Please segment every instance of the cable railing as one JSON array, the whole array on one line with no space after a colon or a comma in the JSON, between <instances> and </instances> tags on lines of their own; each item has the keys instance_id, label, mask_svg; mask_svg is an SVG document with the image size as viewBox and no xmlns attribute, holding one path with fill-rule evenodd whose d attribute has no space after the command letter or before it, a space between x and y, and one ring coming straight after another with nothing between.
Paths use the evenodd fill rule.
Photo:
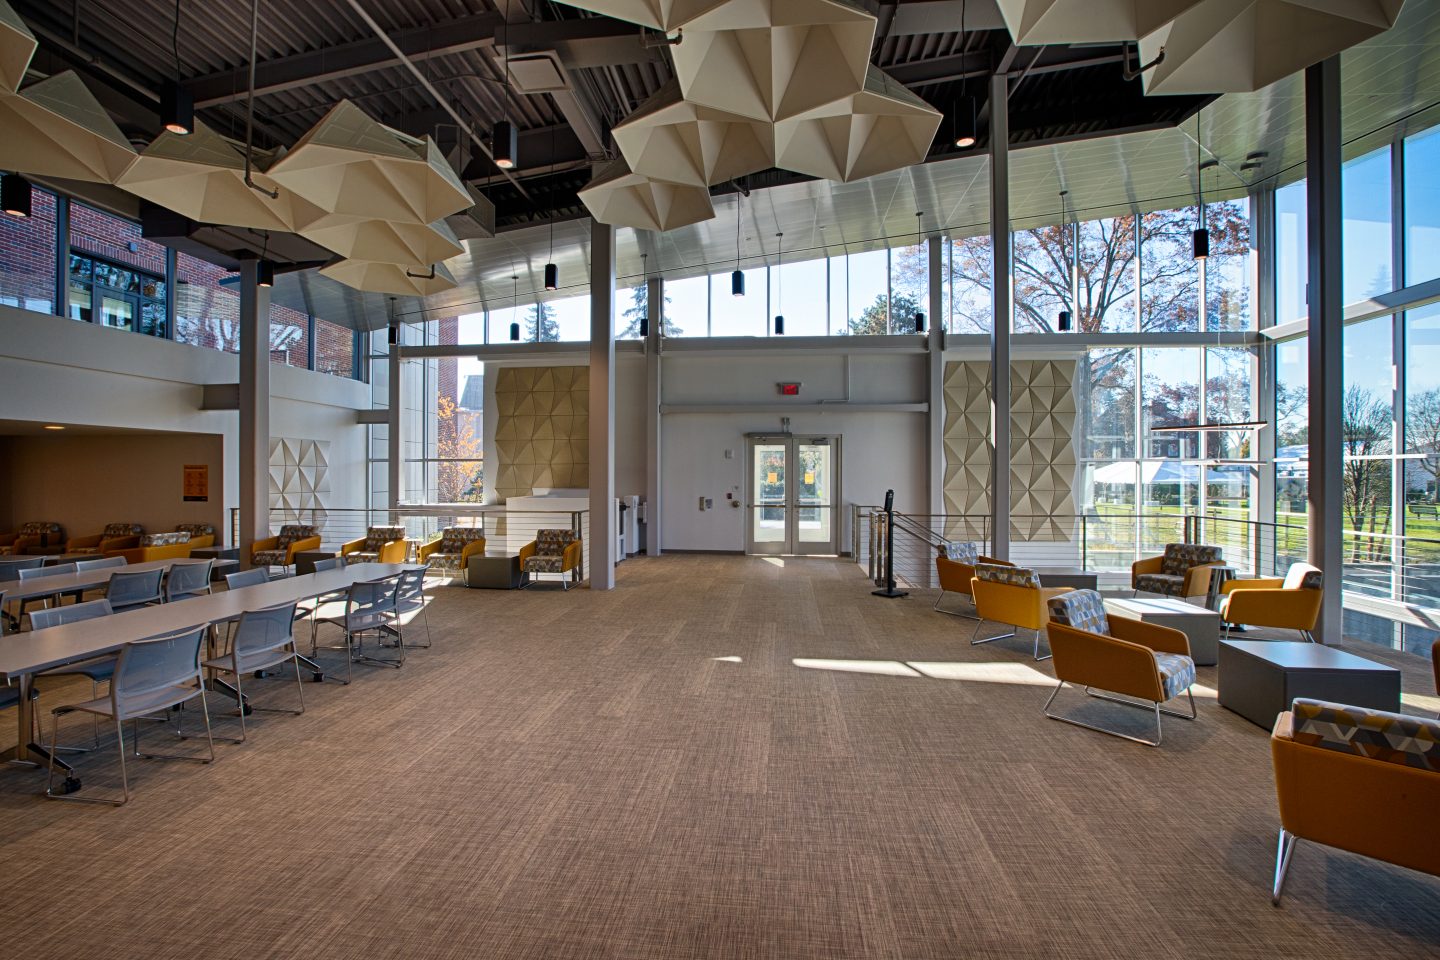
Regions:
<instances>
[{"instance_id":1,"label":"cable railing","mask_svg":"<svg viewBox=\"0 0 1440 960\"><path fill-rule=\"evenodd\" d=\"M485 531L487 552L517 554L521 547L534 540L539 529L568 529L578 533L582 541L581 580L585 577L590 529L589 510L569 511L507 510L504 505L467 504L403 504L394 509L378 508L271 508L268 517L270 530L277 533L284 524L314 525L322 539L321 550L338 551L343 543L364 538L369 527L404 526L408 543L407 557L413 559L419 546L436 538L446 527L476 527ZM230 508L230 544L240 543L239 508Z\"/></svg>"}]
</instances>

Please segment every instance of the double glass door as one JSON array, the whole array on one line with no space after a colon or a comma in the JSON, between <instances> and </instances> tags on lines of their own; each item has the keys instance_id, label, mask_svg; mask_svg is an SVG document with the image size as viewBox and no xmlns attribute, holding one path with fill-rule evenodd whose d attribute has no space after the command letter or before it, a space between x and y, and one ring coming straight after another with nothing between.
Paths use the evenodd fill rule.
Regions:
<instances>
[{"instance_id":1,"label":"double glass door","mask_svg":"<svg viewBox=\"0 0 1440 960\"><path fill-rule=\"evenodd\" d=\"M838 494L839 437L807 437L783 435L750 435L748 439L747 553L762 555L835 555L837 540L836 506Z\"/></svg>"}]
</instances>

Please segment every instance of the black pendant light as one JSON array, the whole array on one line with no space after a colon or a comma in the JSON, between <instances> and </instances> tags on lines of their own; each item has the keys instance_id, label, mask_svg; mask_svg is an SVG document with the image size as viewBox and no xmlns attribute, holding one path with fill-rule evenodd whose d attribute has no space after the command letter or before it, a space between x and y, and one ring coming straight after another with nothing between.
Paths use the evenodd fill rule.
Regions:
<instances>
[{"instance_id":1,"label":"black pendant light","mask_svg":"<svg viewBox=\"0 0 1440 960\"><path fill-rule=\"evenodd\" d=\"M976 146L978 136L976 106L974 98L965 95L958 107L952 112L954 131L954 145L962 150ZM962 0L960 20L960 38L962 51L966 40L965 16L966 6ZM968 85L968 79L963 79L962 84L962 93Z\"/></svg>"},{"instance_id":2,"label":"black pendant light","mask_svg":"<svg viewBox=\"0 0 1440 960\"><path fill-rule=\"evenodd\" d=\"M544 289L548 291L554 291L558 289L558 268L556 264L552 262L546 264L544 270Z\"/></svg>"},{"instance_id":3,"label":"black pendant light","mask_svg":"<svg viewBox=\"0 0 1440 960\"><path fill-rule=\"evenodd\" d=\"M552 215L549 230L549 260L544 269L544 289L548 291L554 291L558 289L558 266L554 263L553 252L554 230L554 220ZM551 149L551 162L554 163L555 139L555 131L556 125L552 124Z\"/></svg>"},{"instance_id":4,"label":"black pendant light","mask_svg":"<svg viewBox=\"0 0 1440 960\"><path fill-rule=\"evenodd\" d=\"M273 287L274 281L274 264L267 260L261 259L257 265L257 286L261 288L269 288Z\"/></svg>"},{"instance_id":5,"label":"black pendant light","mask_svg":"<svg viewBox=\"0 0 1440 960\"><path fill-rule=\"evenodd\" d=\"M922 334L926 332L926 315L918 306L913 316L913 328L915 333ZM917 211L917 249L924 249L923 231L921 227L923 211Z\"/></svg>"},{"instance_id":6,"label":"black pendant light","mask_svg":"<svg viewBox=\"0 0 1440 960\"><path fill-rule=\"evenodd\" d=\"M648 254L642 253L642 282L646 290L646 299L645 310L639 318L639 336L642 340L648 338L649 330L649 316L650 306L648 282L648 267L646 263Z\"/></svg>"},{"instance_id":7,"label":"black pendant light","mask_svg":"<svg viewBox=\"0 0 1440 960\"><path fill-rule=\"evenodd\" d=\"M168 132L179 135L188 135L194 130L194 106L192 93L180 83L181 64L178 49L178 37L181 9L180 0L176 0L172 31L172 49L176 79L163 83L161 93L160 112L163 128Z\"/></svg>"},{"instance_id":8,"label":"black pendant light","mask_svg":"<svg viewBox=\"0 0 1440 960\"><path fill-rule=\"evenodd\" d=\"M518 275L512 275L512 317L518 310ZM509 339L514 342L520 341L520 325L517 318L510 323Z\"/></svg>"},{"instance_id":9,"label":"black pendant light","mask_svg":"<svg viewBox=\"0 0 1440 960\"><path fill-rule=\"evenodd\" d=\"M1061 203L1060 224L1062 232L1062 240L1061 247L1063 252L1065 244L1063 232L1069 229L1068 208L1067 200L1068 190L1060 190L1059 195ZM1057 316L1057 331L1062 332L1069 332L1072 328L1072 315L1070 310L1062 307ZM1072 274L1071 281L1072 297L1075 289L1074 276L1075 268L1072 260L1071 270ZM1075 257L1078 261L1078 241L1075 245Z\"/></svg>"},{"instance_id":10,"label":"black pendant light","mask_svg":"<svg viewBox=\"0 0 1440 960\"><path fill-rule=\"evenodd\" d=\"M517 165L518 151L517 129L509 122L508 113L510 97L510 80L508 34L508 25L502 20L502 43L505 47L505 55L503 61L503 97L504 117L493 125L491 149L494 162L501 170L511 170Z\"/></svg>"},{"instance_id":11,"label":"black pendant light","mask_svg":"<svg viewBox=\"0 0 1440 960\"><path fill-rule=\"evenodd\" d=\"M745 278L740 268L741 212L741 195L737 194L736 209L736 268L732 274L732 296L739 298L745 296Z\"/></svg>"},{"instance_id":12,"label":"black pendant light","mask_svg":"<svg viewBox=\"0 0 1440 960\"><path fill-rule=\"evenodd\" d=\"M1057 329L1061 332L1070 332L1072 329L1072 316L1070 310L1061 310L1058 315Z\"/></svg>"},{"instance_id":13,"label":"black pendant light","mask_svg":"<svg viewBox=\"0 0 1440 960\"><path fill-rule=\"evenodd\" d=\"M1198 225L1193 234L1193 258L1197 261L1203 261L1209 257L1209 232L1206 226L1205 207L1203 193L1203 174L1206 167L1215 165L1215 160L1208 163L1201 161L1201 112L1197 111L1196 127L1197 161L1198 221Z\"/></svg>"},{"instance_id":14,"label":"black pendant light","mask_svg":"<svg viewBox=\"0 0 1440 960\"><path fill-rule=\"evenodd\" d=\"M29 218L32 214L32 187L29 181L19 174L11 173L0 178L0 206L7 215L19 218Z\"/></svg>"},{"instance_id":15,"label":"black pendant light","mask_svg":"<svg viewBox=\"0 0 1440 960\"><path fill-rule=\"evenodd\" d=\"M775 336L784 336L783 295L783 232L777 232L777 257L776 280L777 293L776 298L777 312L773 320Z\"/></svg>"}]
</instances>

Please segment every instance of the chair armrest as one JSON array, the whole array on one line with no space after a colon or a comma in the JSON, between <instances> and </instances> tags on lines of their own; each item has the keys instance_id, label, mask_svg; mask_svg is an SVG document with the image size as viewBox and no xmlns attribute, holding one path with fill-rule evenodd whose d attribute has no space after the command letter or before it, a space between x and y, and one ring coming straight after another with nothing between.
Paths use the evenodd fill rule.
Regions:
<instances>
[{"instance_id":1,"label":"chair armrest","mask_svg":"<svg viewBox=\"0 0 1440 960\"><path fill-rule=\"evenodd\" d=\"M1075 685L1092 686L1108 691L1153 701L1164 700L1163 686L1153 652L1147 646L1115 637L1081 631L1067 625L1051 622L1048 629L1049 644L1052 652L1055 678Z\"/></svg>"},{"instance_id":2,"label":"chair armrest","mask_svg":"<svg viewBox=\"0 0 1440 960\"><path fill-rule=\"evenodd\" d=\"M977 557L977 563L984 563L1005 566L1016 566L1013 562L981 555Z\"/></svg>"},{"instance_id":3,"label":"chair armrest","mask_svg":"<svg viewBox=\"0 0 1440 960\"><path fill-rule=\"evenodd\" d=\"M1111 635L1118 639L1141 645L1155 652L1181 654L1189 657L1191 653L1187 636L1178 629L1126 617L1116 616L1109 618Z\"/></svg>"},{"instance_id":4,"label":"chair armrest","mask_svg":"<svg viewBox=\"0 0 1440 960\"><path fill-rule=\"evenodd\" d=\"M582 541L577 539L565 547L562 557L562 571L567 571L576 568L579 564L581 556L582 546Z\"/></svg>"},{"instance_id":5,"label":"chair armrest","mask_svg":"<svg viewBox=\"0 0 1440 960\"><path fill-rule=\"evenodd\" d=\"M1285 711L1278 714L1272 732L1272 738L1289 741L1293 739L1294 716L1292 711Z\"/></svg>"},{"instance_id":6,"label":"chair armrest","mask_svg":"<svg viewBox=\"0 0 1440 960\"><path fill-rule=\"evenodd\" d=\"M127 564L131 564L144 562L145 558L146 548L136 546L133 548L108 552L103 555L107 558L117 556L125 558Z\"/></svg>"},{"instance_id":7,"label":"chair armrest","mask_svg":"<svg viewBox=\"0 0 1440 960\"><path fill-rule=\"evenodd\" d=\"M441 538L437 538L419 546L417 552L417 558L419 563L425 563L431 554L437 552L442 542Z\"/></svg>"},{"instance_id":8,"label":"chair armrest","mask_svg":"<svg viewBox=\"0 0 1440 960\"><path fill-rule=\"evenodd\" d=\"M322 544L322 539L319 535L295 541L288 548L286 557L287 565L293 564L295 554L299 552L314 550L318 550Z\"/></svg>"},{"instance_id":9,"label":"chair armrest","mask_svg":"<svg viewBox=\"0 0 1440 960\"><path fill-rule=\"evenodd\" d=\"M939 556L936 560L937 577L941 590L969 595L970 591L970 582L974 576L974 569L972 565Z\"/></svg>"},{"instance_id":10,"label":"chair armrest","mask_svg":"<svg viewBox=\"0 0 1440 960\"><path fill-rule=\"evenodd\" d=\"M66 544L66 548L67 552L79 549L87 549L101 547L104 540L103 534L90 535L92 536L71 538ZM122 549L124 545L117 547L114 549Z\"/></svg>"},{"instance_id":11,"label":"chair armrest","mask_svg":"<svg viewBox=\"0 0 1440 960\"><path fill-rule=\"evenodd\" d=\"M1299 589L1248 589L1233 593L1228 597L1223 610L1223 616L1229 623L1273 627L1285 629L1313 630L1318 617L1324 591Z\"/></svg>"},{"instance_id":12,"label":"chair armrest","mask_svg":"<svg viewBox=\"0 0 1440 960\"><path fill-rule=\"evenodd\" d=\"M1221 586L1222 595L1242 590L1265 589L1280 589L1285 581L1281 578L1255 578L1253 579L1232 579Z\"/></svg>"},{"instance_id":13,"label":"chair armrest","mask_svg":"<svg viewBox=\"0 0 1440 960\"><path fill-rule=\"evenodd\" d=\"M378 552L379 561L383 563L401 563L405 562L406 543L404 539L385 541Z\"/></svg>"},{"instance_id":14,"label":"chair armrest","mask_svg":"<svg viewBox=\"0 0 1440 960\"><path fill-rule=\"evenodd\" d=\"M365 543L366 538L362 537L357 539L345 542L341 545L340 554L342 557L347 555L352 552L358 551Z\"/></svg>"},{"instance_id":15,"label":"chair armrest","mask_svg":"<svg viewBox=\"0 0 1440 960\"><path fill-rule=\"evenodd\" d=\"M99 550L103 553L113 550L121 550L133 548L138 546L140 541L140 535L129 535L131 536L115 537L102 540L98 545Z\"/></svg>"},{"instance_id":16,"label":"chair armrest","mask_svg":"<svg viewBox=\"0 0 1440 960\"><path fill-rule=\"evenodd\" d=\"M483 537L477 540L473 540L466 543L462 550L460 558L460 564L463 569L468 565L468 560L472 555L479 554L483 554L485 549L486 539Z\"/></svg>"},{"instance_id":17,"label":"chair armrest","mask_svg":"<svg viewBox=\"0 0 1440 960\"><path fill-rule=\"evenodd\" d=\"M1164 555L1146 558L1133 562L1131 566L1133 586L1140 575L1163 572Z\"/></svg>"},{"instance_id":18,"label":"chair armrest","mask_svg":"<svg viewBox=\"0 0 1440 960\"><path fill-rule=\"evenodd\" d=\"M0 534L0 546L12 546L19 535L11 532L7 534Z\"/></svg>"},{"instance_id":19,"label":"chair armrest","mask_svg":"<svg viewBox=\"0 0 1440 960\"><path fill-rule=\"evenodd\" d=\"M275 549L278 542L278 536L274 536L266 538L260 539L254 541L251 546L251 555L252 559L255 552Z\"/></svg>"},{"instance_id":20,"label":"chair armrest","mask_svg":"<svg viewBox=\"0 0 1440 960\"><path fill-rule=\"evenodd\" d=\"M1208 592L1212 569L1226 565L1222 563L1212 563L1193 566L1186 571L1182 596L1186 597L1199 596Z\"/></svg>"},{"instance_id":21,"label":"chair armrest","mask_svg":"<svg viewBox=\"0 0 1440 960\"><path fill-rule=\"evenodd\" d=\"M518 556L519 562L522 566L527 559L535 554L537 546L536 541L533 541L521 547Z\"/></svg>"}]
</instances>

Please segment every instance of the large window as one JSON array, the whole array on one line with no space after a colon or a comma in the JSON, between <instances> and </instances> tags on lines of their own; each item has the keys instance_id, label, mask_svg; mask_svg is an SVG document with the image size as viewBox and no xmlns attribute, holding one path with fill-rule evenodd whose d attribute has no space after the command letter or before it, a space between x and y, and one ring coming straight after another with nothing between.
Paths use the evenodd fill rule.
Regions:
<instances>
[{"instance_id":1,"label":"large window","mask_svg":"<svg viewBox=\"0 0 1440 960\"><path fill-rule=\"evenodd\" d=\"M1251 280L1252 258L1249 201L1244 199L1207 204L1206 219L1210 237L1210 255L1203 265L1206 303L1206 328L1212 330L1235 330L1250 329L1254 326L1251 307Z\"/></svg>"},{"instance_id":2,"label":"large window","mask_svg":"<svg viewBox=\"0 0 1440 960\"><path fill-rule=\"evenodd\" d=\"M353 378L357 377L355 349L357 336L354 331L319 318L315 318L314 323L314 369L319 372L344 378Z\"/></svg>"},{"instance_id":3,"label":"large window","mask_svg":"<svg viewBox=\"0 0 1440 960\"><path fill-rule=\"evenodd\" d=\"M733 296L730 272L711 274L710 279L711 337L765 336L768 326L767 310L766 270L762 267L744 269L744 296Z\"/></svg>"},{"instance_id":4,"label":"large window","mask_svg":"<svg viewBox=\"0 0 1440 960\"><path fill-rule=\"evenodd\" d=\"M856 335L883 334L892 332L888 285L888 252L884 249L853 254L832 260L832 270L839 269L845 271L847 278L845 313L847 323L844 332Z\"/></svg>"},{"instance_id":5,"label":"large window","mask_svg":"<svg viewBox=\"0 0 1440 960\"><path fill-rule=\"evenodd\" d=\"M915 333L914 318L917 313L929 314L929 264L928 247L925 243L906 246L898 246L890 248L890 333Z\"/></svg>"},{"instance_id":6,"label":"large window","mask_svg":"<svg viewBox=\"0 0 1440 960\"><path fill-rule=\"evenodd\" d=\"M169 337L166 321L166 252L165 247L142 238L139 225L78 203L71 203L69 209L71 254L68 275L69 316L74 319L114 328L162 337Z\"/></svg>"},{"instance_id":7,"label":"large window","mask_svg":"<svg viewBox=\"0 0 1440 960\"><path fill-rule=\"evenodd\" d=\"M215 265L181 253L176 254L176 339L181 342L235 353L239 351L239 297L236 283L222 284L225 277L235 277Z\"/></svg>"},{"instance_id":8,"label":"large window","mask_svg":"<svg viewBox=\"0 0 1440 960\"><path fill-rule=\"evenodd\" d=\"M1137 280L1135 216L1085 221L1079 225L1078 246L1076 329L1085 332L1134 332L1137 328Z\"/></svg>"},{"instance_id":9,"label":"large window","mask_svg":"<svg viewBox=\"0 0 1440 960\"><path fill-rule=\"evenodd\" d=\"M1395 287L1392 258L1391 179L1391 154L1388 146L1349 162L1342 167L1341 188L1342 195L1343 301L1348 303L1389 291Z\"/></svg>"},{"instance_id":10,"label":"large window","mask_svg":"<svg viewBox=\"0 0 1440 960\"><path fill-rule=\"evenodd\" d=\"M1440 277L1440 184L1433 173L1440 167L1440 126L1406 139L1404 143L1404 210L1406 265L1404 285L1410 285Z\"/></svg>"},{"instance_id":11,"label":"large window","mask_svg":"<svg viewBox=\"0 0 1440 960\"><path fill-rule=\"evenodd\" d=\"M1075 229L1072 223L1018 231L1012 234L1013 264L1014 332L1019 333L1049 332L1058 329L1061 311L1073 314L1071 286L1075 249Z\"/></svg>"},{"instance_id":12,"label":"large window","mask_svg":"<svg viewBox=\"0 0 1440 960\"><path fill-rule=\"evenodd\" d=\"M0 303L40 313L54 313L56 290L56 196L39 188L32 188L32 216L23 218L0 215Z\"/></svg>"},{"instance_id":13,"label":"large window","mask_svg":"<svg viewBox=\"0 0 1440 960\"><path fill-rule=\"evenodd\" d=\"M1172 332L1193 331L1199 329L1199 302L1200 266L1193 256L1193 234L1198 224L1198 212L1194 207L1176 210L1152 212L1141 216L1140 258L1141 262L1140 322L1143 330Z\"/></svg>"},{"instance_id":14,"label":"large window","mask_svg":"<svg viewBox=\"0 0 1440 960\"><path fill-rule=\"evenodd\" d=\"M826 259L812 259L775 266L770 269L770 313L785 317L785 336L824 336L827 332L828 319L826 313L827 263Z\"/></svg>"},{"instance_id":15,"label":"large window","mask_svg":"<svg viewBox=\"0 0 1440 960\"><path fill-rule=\"evenodd\" d=\"M988 333L993 327L993 307L992 284L993 260L989 235L952 240L947 246L946 298L949 305L949 333Z\"/></svg>"},{"instance_id":16,"label":"large window","mask_svg":"<svg viewBox=\"0 0 1440 960\"><path fill-rule=\"evenodd\" d=\"M1154 428L1167 428L1195 424L1200 421L1200 374L1201 350L1197 348L1146 348L1141 351L1142 376L1141 391L1141 423L1144 441L1142 456L1149 458L1194 459L1198 457L1198 433L1191 431L1178 432L1167 430L1158 433Z\"/></svg>"},{"instance_id":17,"label":"large window","mask_svg":"<svg viewBox=\"0 0 1440 960\"><path fill-rule=\"evenodd\" d=\"M690 337L705 337L710 335L709 312L709 281L706 276L664 282L666 301L667 323L667 335ZM725 295L730 295L727 289Z\"/></svg>"},{"instance_id":18,"label":"large window","mask_svg":"<svg viewBox=\"0 0 1440 960\"><path fill-rule=\"evenodd\" d=\"M1306 294L1308 270L1306 183L1302 180L1277 189L1274 196L1276 241L1275 246L1276 323L1283 323L1305 318L1309 312Z\"/></svg>"},{"instance_id":19,"label":"large window","mask_svg":"<svg viewBox=\"0 0 1440 960\"><path fill-rule=\"evenodd\" d=\"M1136 455L1135 433L1136 427L1136 352L1133 348L1092 350L1087 354L1087 376L1088 396L1085 401L1082 431L1081 456L1086 459L1109 460L1133 459Z\"/></svg>"}]
</instances>

